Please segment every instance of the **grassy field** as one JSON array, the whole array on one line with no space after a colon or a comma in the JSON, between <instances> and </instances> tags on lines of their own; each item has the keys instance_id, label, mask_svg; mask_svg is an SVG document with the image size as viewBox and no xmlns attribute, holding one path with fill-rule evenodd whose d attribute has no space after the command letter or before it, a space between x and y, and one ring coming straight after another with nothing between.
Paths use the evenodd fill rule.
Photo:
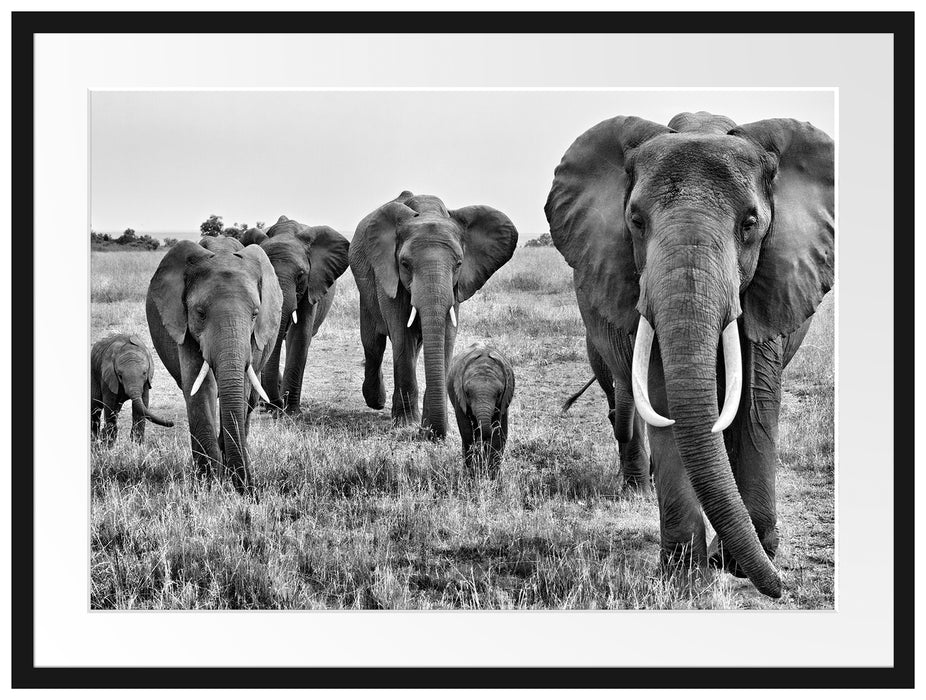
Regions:
<instances>
[{"instance_id":1,"label":"grassy field","mask_svg":"<svg viewBox=\"0 0 926 700\"><path fill-rule=\"evenodd\" d=\"M417 441L412 430L393 430L387 411L368 410L359 394L363 374L358 315L358 294L349 270L341 279L333 309L314 341L307 366L302 418L277 420L255 413L249 447L261 502L242 499L229 488L193 486L185 408L180 391L158 361L151 406L176 422L172 430L149 425L144 446L129 443L130 410L120 415L120 436L111 450L93 450L91 465L91 607L101 608L832 608L834 604L834 312L831 294L823 302L806 341L785 374L778 493L782 543L776 561L784 573L785 594L778 602L760 596L748 582L714 572L685 585L658 576L658 512L654 498L619 494L616 450L601 391L594 385L566 415L559 412L560 402L590 377L570 271L554 248L523 249L461 309L458 351L478 339L498 346L512 359L518 384L511 410L511 438L498 482L465 478L455 423L443 445ZM147 284L163 253L92 253L92 340L116 331L136 333L150 342L143 308ZM384 372L391 393L391 371Z\"/></svg>"}]
</instances>

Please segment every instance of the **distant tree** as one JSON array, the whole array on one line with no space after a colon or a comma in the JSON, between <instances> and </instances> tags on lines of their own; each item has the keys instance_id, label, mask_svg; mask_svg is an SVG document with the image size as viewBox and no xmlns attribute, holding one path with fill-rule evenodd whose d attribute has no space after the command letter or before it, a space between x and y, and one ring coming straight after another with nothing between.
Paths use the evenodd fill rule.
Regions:
<instances>
[{"instance_id":1,"label":"distant tree","mask_svg":"<svg viewBox=\"0 0 926 700\"><path fill-rule=\"evenodd\" d=\"M222 234L224 229L222 218L219 216L212 214L207 220L200 225L201 233L205 236L211 236L216 237Z\"/></svg>"},{"instance_id":2,"label":"distant tree","mask_svg":"<svg viewBox=\"0 0 926 700\"><path fill-rule=\"evenodd\" d=\"M147 234L138 237L135 246L147 250L157 250L160 246L160 241Z\"/></svg>"},{"instance_id":3,"label":"distant tree","mask_svg":"<svg viewBox=\"0 0 926 700\"><path fill-rule=\"evenodd\" d=\"M257 221L255 225L256 228L260 229L264 229L266 225L265 226L265 222L261 221Z\"/></svg>"},{"instance_id":4,"label":"distant tree","mask_svg":"<svg viewBox=\"0 0 926 700\"><path fill-rule=\"evenodd\" d=\"M116 243L122 245L132 245L137 241L137 237L134 229L130 228L127 228L120 237L115 240Z\"/></svg>"},{"instance_id":5,"label":"distant tree","mask_svg":"<svg viewBox=\"0 0 926 700\"><path fill-rule=\"evenodd\" d=\"M536 238L527 241L524 247L544 247L553 245L551 234L547 232Z\"/></svg>"},{"instance_id":6,"label":"distant tree","mask_svg":"<svg viewBox=\"0 0 926 700\"><path fill-rule=\"evenodd\" d=\"M223 230L222 235L228 237L239 239L243 232L239 229L235 227L228 227Z\"/></svg>"},{"instance_id":7,"label":"distant tree","mask_svg":"<svg viewBox=\"0 0 926 700\"><path fill-rule=\"evenodd\" d=\"M179 242L177 238L166 237L163 244L165 248L171 248Z\"/></svg>"},{"instance_id":8,"label":"distant tree","mask_svg":"<svg viewBox=\"0 0 926 700\"><path fill-rule=\"evenodd\" d=\"M109 234L105 233L101 233L91 230L90 239L92 243L102 244L111 240Z\"/></svg>"}]
</instances>

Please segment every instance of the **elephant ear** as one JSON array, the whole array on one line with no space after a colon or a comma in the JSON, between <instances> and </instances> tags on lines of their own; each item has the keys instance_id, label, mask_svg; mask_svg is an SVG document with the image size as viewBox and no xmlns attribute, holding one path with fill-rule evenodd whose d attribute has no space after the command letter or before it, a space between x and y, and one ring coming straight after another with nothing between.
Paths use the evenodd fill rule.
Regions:
<instances>
[{"instance_id":1,"label":"elephant ear","mask_svg":"<svg viewBox=\"0 0 926 700\"><path fill-rule=\"evenodd\" d=\"M639 275L636 268L631 237L625 222L625 200L631 182L625 165L632 150L653 137L673 131L669 128L637 117L618 116L602 122L585 132L572 144L555 170L553 184L545 206L545 212L554 244L574 271L576 290L584 295L593 310L610 323L632 334L635 330L639 316L636 307L639 295Z\"/></svg>"},{"instance_id":2,"label":"elephant ear","mask_svg":"<svg viewBox=\"0 0 926 700\"><path fill-rule=\"evenodd\" d=\"M115 366L115 359L126 342L120 337L115 337L107 346L103 352L101 363L101 376L104 383L113 394L118 393L119 389L119 381Z\"/></svg>"},{"instance_id":3,"label":"elephant ear","mask_svg":"<svg viewBox=\"0 0 926 700\"><path fill-rule=\"evenodd\" d=\"M173 246L161 261L149 284L148 295L154 302L165 328L171 337L178 345L183 344L187 329L187 314L185 300L185 277L187 269L192 265L206 258L213 257L214 253L192 241L184 240Z\"/></svg>"},{"instance_id":4,"label":"elephant ear","mask_svg":"<svg viewBox=\"0 0 926 700\"><path fill-rule=\"evenodd\" d=\"M450 211L450 217L463 228L463 262L456 288L456 299L460 302L467 300L486 283L490 276L494 273L512 257L518 240L518 232L509 218L499 210L483 205L474 205Z\"/></svg>"},{"instance_id":5,"label":"elephant ear","mask_svg":"<svg viewBox=\"0 0 926 700\"><path fill-rule=\"evenodd\" d=\"M364 252L374 272L377 282L390 299L396 297L399 280L398 266L396 258L397 230L402 223L415 216L415 212L404 204L394 201L385 204L375 211L365 220L363 230L358 232Z\"/></svg>"},{"instance_id":6,"label":"elephant ear","mask_svg":"<svg viewBox=\"0 0 926 700\"><path fill-rule=\"evenodd\" d=\"M505 386L499 401L500 412L504 413L508 410L515 388L515 377L510 362L496 350L493 349L489 351L489 355L499 366L503 372L505 380Z\"/></svg>"},{"instance_id":7,"label":"elephant ear","mask_svg":"<svg viewBox=\"0 0 926 700\"><path fill-rule=\"evenodd\" d=\"M247 230L241 237L240 242L245 247L254 244L260 244L267 239L267 236L261 229L252 227Z\"/></svg>"},{"instance_id":8,"label":"elephant ear","mask_svg":"<svg viewBox=\"0 0 926 700\"><path fill-rule=\"evenodd\" d=\"M282 292L274 269L266 253L260 245L252 244L234 254L252 263L258 274L258 288L260 296L260 306L254 327L253 340L257 354L261 352L267 344L276 340L279 329L282 307Z\"/></svg>"},{"instance_id":9,"label":"elephant ear","mask_svg":"<svg viewBox=\"0 0 926 700\"><path fill-rule=\"evenodd\" d=\"M297 235L306 247L310 265L307 289L308 301L314 305L328 290L337 278L343 274L348 265L349 242L344 236L328 226L307 227Z\"/></svg>"},{"instance_id":10,"label":"elephant ear","mask_svg":"<svg viewBox=\"0 0 926 700\"><path fill-rule=\"evenodd\" d=\"M447 375L447 390L453 404L465 414L469 409L463 385L463 379L466 367L476 352L482 347L477 344L473 344L461 354L454 357Z\"/></svg>"},{"instance_id":11,"label":"elephant ear","mask_svg":"<svg viewBox=\"0 0 926 700\"><path fill-rule=\"evenodd\" d=\"M834 142L829 136L809 123L788 119L770 119L737 127L730 133L753 140L778 160L777 172L771 183L772 223L763 241L755 274L743 296L743 322L746 335L756 343L790 333L798 328L811 316L834 281Z\"/></svg>"}]
</instances>

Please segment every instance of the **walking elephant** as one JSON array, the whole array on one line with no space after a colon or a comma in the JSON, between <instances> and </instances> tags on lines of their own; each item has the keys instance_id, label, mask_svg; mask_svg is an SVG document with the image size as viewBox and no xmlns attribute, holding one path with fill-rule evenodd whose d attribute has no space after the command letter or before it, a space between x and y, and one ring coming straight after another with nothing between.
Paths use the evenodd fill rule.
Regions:
<instances>
[{"instance_id":1,"label":"walking elephant","mask_svg":"<svg viewBox=\"0 0 926 700\"><path fill-rule=\"evenodd\" d=\"M125 401L131 401L133 418L131 436L134 441L143 442L146 419L162 427L173 427L173 422L158 416L149 410L149 394L154 373L154 367L148 349L136 335L114 334L97 341L91 348L91 401L90 414L91 434L93 438L99 437L101 427L105 444L110 445L116 439L118 414Z\"/></svg>"},{"instance_id":2,"label":"walking elephant","mask_svg":"<svg viewBox=\"0 0 926 700\"><path fill-rule=\"evenodd\" d=\"M249 229L241 240L247 244L258 243L266 253L274 269L282 291L283 301L279 331L272 351L263 370L262 383L270 398L269 405L276 410L282 410L291 415L300 412L300 402L308 351L312 340L330 310L336 291L336 281L347 269L349 242L339 233L328 226L308 226L283 216L265 233L258 229ZM284 373L280 377L280 358L284 340L286 344L286 359Z\"/></svg>"},{"instance_id":3,"label":"walking elephant","mask_svg":"<svg viewBox=\"0 0 926 700\"><path fill-rule=\"evenodd\" d=\"M462 353L454 357L448 373L447 389L461 436L463 455L466 466L473 472L477 466L484 465L491 479L497 476L508 435L508 411L515 389L515 377L509 360L498 349L479 343L474 343Z\"/></svg>"},{"instance_id":4,"label":"walking elephant","mask_svg":"<svg viewBox=\"0 0 926 700\"><path fill-rule=\"evenodd\" d=\"M392 414L395 425L420 424L430 438L444 438L447 428L446 369L452 355L460 304L472 296L513 254L519 233L506 215L490 206L476 205L449 211L438 197L405 192L375 210L360 222L350 246L350 265L360 293L360 333L365 355L365 375L362 392L367 405L376 409L384 408L386 396L381 367L387 336L392 344L394 379ZM417 358L423 346L426 382L422 413L418 413Z\"/></svg>"},{"instance_id":5,"label":"walking elephant","mask_svg":"<svg viewBox=\"0 0 926 700\"><path fill-rule=\"evenodd\" d=\"M282 296L276 276L268 258L260 246L250 245L237 252L213 252L191 241L181 241L163 257L149 284L146 302L146 315L155 349L168 371L182 390L187 408L193 457L200 474L209 478L214 472L230 472L233 484L239 492L253 492L246 445L250 415L259 395L267 399L257 377L273 348L279 325Z\"/></svg>"},{"instance_id":6,"label":"walking elephant","mask_svg":"<svg viewBox=\"0 0 926 700\"><path fill-rule=\"evenodd\" d=\"M574 142L558 165L545 209L555 246L573 269L578 305L586 327L590 362L609 397L624 475L632 482L644 482L648 472L639 419L647 423L660 518L663 564L705 563L707 551L701 508L718 534L717 550L729 571L747 576L763 594L781 596L781 576L772 561L778 546L775 482L782 371L802 341L816 307L834 282L834 147L830 137L810 124L787 119L771 119L738 126L727 117L702 112L677 114L666 127L637 117L614 117L591 128Z\"/></svg>"}]
</instances>

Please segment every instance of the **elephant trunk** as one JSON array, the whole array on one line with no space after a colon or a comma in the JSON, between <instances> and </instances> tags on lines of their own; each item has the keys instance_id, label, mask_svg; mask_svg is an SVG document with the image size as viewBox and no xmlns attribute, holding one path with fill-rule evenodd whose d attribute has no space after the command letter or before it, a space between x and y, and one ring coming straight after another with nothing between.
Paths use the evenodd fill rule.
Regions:
<instances>
[{"instance_id":1,"label":"elephant trunk","mask_svg":"<svg viewBox=\"0 0 926 700\"><path fill-rule=\"evenodd\" d=\"M424 399L423 427L429 431L433 437L444 438L447 431L447 411L445 361L445 351L446 309L442 310L431 308L421 313L422 340L424 356L426 384Z\"/></svg>"},{"instance_id":2,"label":"elephant trunk","mask_svg":"<svg viewBox=\"0 0 926 700\"><path fill-rule=\"evenodd\" d=\"M480 430L482 440L487 443L491 440L493 429L493 425L496 405L492 398L480 398L473 405L472 411Z\"/></svg>"},{"instance_id":3,"label":"elephant trunk","mask_svg":"<svg viewBox=\"0 0 926 700\"><path fill-rule=\"evenodd\" d=\"M704 258L702 245L679 248L663 268L655 264L655 295L650 294L645 302L654 320L662 358L669 415L674 422L672 429L682 462L701 505L724 544L759 591L775 599L781 595L781 577L763 549L735 482L721 431L712 431L718 422L717 360L721 333L740 313L732 264L717 269ZM642 332L636 342L645 344L647 332ZM645 331L646 320L641 317L640 328Z\"/></svg>"},{"instance_id":4,"label":"elephant trunk","mask_svg":"<svg viewBox=\"0 0 926 700\"><path fill-rule=\"evenodd\" d=\"M424 357L426 385L423 404L422 427L434 438L444 438L447 430L446 360L448 352L447 337L449 318L449 309L454 304L452 275L449 265L441 261L426 266L417 273L411 285L411 303L420 315L420 324Z\"/></svg>"},{"instance_id":5,"label":"elephant trunk","mask_svg":"<svg viewBox=\"0 0 926 700\"><path fill-rule=\"evenodd\" d=\"M220 408L220 426L225 465L237 490L244 492L251 488L250 477L247 466L246 441L247 398L250 393L250 383L246 377L247 362L241 349L245 342L249 345L249 335L246 335L243 343L234 333L235 337L227 337L218 358L216 375Z\"/></svg>"},{"instance_id":6,"label":"elephant trunk","mask_svg":"<svg viewBox=\"0 0 926 700\"><path fill-rule=\"evenodd\" d=\"M146 419L157 425L164 427L173 427L174 423L166 419L160 417L152 412L145 406L141 397L139 396L134 396L131 400L134 411L138 414L145 416Z\"/></svg>"}]
</instances>

